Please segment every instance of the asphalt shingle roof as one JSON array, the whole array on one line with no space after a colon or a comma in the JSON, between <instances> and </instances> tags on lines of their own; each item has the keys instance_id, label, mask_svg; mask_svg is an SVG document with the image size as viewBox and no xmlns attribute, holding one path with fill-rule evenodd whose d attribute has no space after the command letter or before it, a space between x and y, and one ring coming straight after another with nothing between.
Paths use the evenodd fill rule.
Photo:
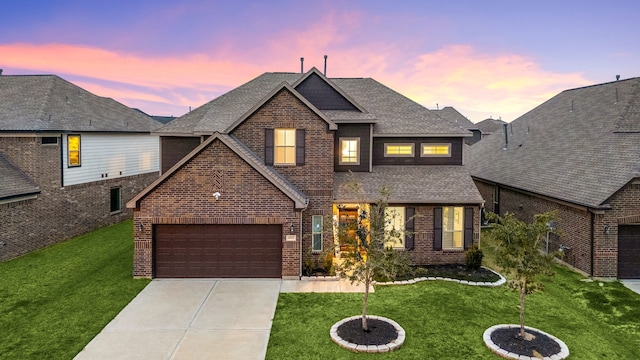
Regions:
<instances>
[{"instance_id":1,"label":"asphalt shingle roof","mask_svg":"<svg viewBox=\"0 0 640 360\"><path fill-rule=\"evenodd\" d=\"M505 144L504 131L499 131L466 150L465 163L471 175L478 178L589 207L606 206L609 198L632 179L640 176L640 77L625 80L564 91L515 120L509 125L507 149L503 149Z\"/></svg>"},{"instance_id":2,"label":"asphalt shingle roof","mask_svg":"<svg viewBox=\"0 0 640 360\"><path fill-rule=\"evenodd\" d=\"M374 134L418 136L422 135L441 136L472 136L469 132L458 125L445 121L430 110L370 78L334 78L329 80L363 108L366 112L329 110L323 112L329 120L342 121L362 121L375 123ZM306 75L299 73L265 73L180 117L158 130L158 134L211 134L215 132L225 133L230 126L249 111L283 81L293 86Z\"/></svg>"},{"instance_id":3,"label":"asphalt shingle roof","mask_svg":"<svg viewBox=\"0 0 640 360\"><path fill-rule=\"evenodd\" d=\"M142 113L126 106L112 99L95 95L55 75L0 75L0 131L47 131L148 132L156 128L161 124Z\"/></svg>"},{"instance_id":4,"label":"asphalt shingle roof","mask_svg":"<svg viewBox=\"0 0 640 360\"><path fill-rule=\"evenodd\" d=\"M489 134L500 131L506 122L505 122L501 120L493 119L489 118L477 123L476 126L481 132L485 134Z\"/></svg>"},{"instance_id":5,"label":"asphalt shingle roof","mask_svg":"<svg viewBox=\"0 0 640 360\"><path fill-rule=\"evenodd\" d=\"M458 125L466 129L478 129L477 125L473 123L454 108L450 106L447 106L443 108L438 110L430 110L444 119L448 121Z\"/></svg>"},{"instance_id":6,"label":"asphalt shingle roof","mask_svg":"<svg viewBox=\"0 0 640 360\"><path fill-rule=\"evenodd\" d=\"M380 197L380 189L384 186L389 187L391 193L389 203L457 204L479 204L484 201L464 166L453 165L447 166L389 166L374 166L372 172L339 172L334 174L334 197L337 202L376 202ZM355 192L350 185L355 182L359 184L360 192Z\"/></svg>"},{"instance_id":7,"label":"asphalt shingle roof","mask_svg":"<svg viewBox=\"0 0 640 360\"><path fill-rule=\"evenodd\" d=\"M40 193L39 187L32 182L27 175L14 166L0 153L0 200L7 199L19 196Z\"/></svg>"}]
</instances>

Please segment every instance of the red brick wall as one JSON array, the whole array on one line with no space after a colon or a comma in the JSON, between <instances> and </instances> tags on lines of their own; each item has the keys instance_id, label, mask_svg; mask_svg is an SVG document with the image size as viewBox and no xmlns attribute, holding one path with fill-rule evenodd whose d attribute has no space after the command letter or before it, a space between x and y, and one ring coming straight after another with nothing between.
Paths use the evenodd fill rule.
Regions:
<instances>
[{"instance_id":1,"label":"red brick wall","mask_svg":"<svg viewBox=\"0 0 640 360\"><path fill-rule=\"evenodd\" d=\"M60 145L41 145L38 137L20 137L12 138L0 137L0 152L12 163L32 178L41 191L36 199L0 205L0 242L5 243L0 248L0 261L4 261L113 223L119 222L132 216L132 211L125 208L125 203L158 177L157 173L105 180L61 188ZM121 187L122 205L122 213L110 214L110 191L111 187Z\"/></svg>"},{"instance_id":2,"label":"red brick wall","mask_svg":"<svg viewBox=\"0 0 640 360\"><path fill-rule=\"evenodd\" d=\"M328 216L332 215L333 193L333 162L334 131L329 130L328 124L287 90L282 90L235 129L231 133L246 145L264 161L265 129L284 128L305 129L305 166L274 166L273 168L309 197L309 206L303 213L303 256L312 256L316 262L320 261L320 255L310 255L312 224L312 215L321 215ZM329 231L325 231L323 235L323 249L330 249L333 245L333 234Z\"/></svg>"},{"instance_id":3,"label":"red brick wall","mask_svg":"<svg viewBox=\"0 0 640 360\"><path fill-rule=\"evenodd\" d=\"M443 206L418 206L415 208L416 212L414 219L414 250L409 253L414 264L422 265L445 264L465 264L465 250L440 250L436 251L433 246L434 208ZM474 206L474 241L476 244L480 236L479 221L479 206ZM453 206L461 206L459 205L450 205Z\"/></svg>"},{"instance_id":4,"label":"red brick wall","mask_svg":"<svg viewBox=\"0 0 640 360\"><path fill-rule=\"evenodd\" d=\"M282 224L283 229L282 276L299 276L300 262L298 242L286 242L285 237L289 232L289 226L293 223L297 233L299 226L299 212L295 212L293 201L243 160L219 140L215 140L212 144L174 173L147 196L141 200L139 209L134 211L135 248L134 265L134 277L152 277L152 224ZM217 201L212 194L217 191L222 194Z\"/></svg>"}]
</instances>

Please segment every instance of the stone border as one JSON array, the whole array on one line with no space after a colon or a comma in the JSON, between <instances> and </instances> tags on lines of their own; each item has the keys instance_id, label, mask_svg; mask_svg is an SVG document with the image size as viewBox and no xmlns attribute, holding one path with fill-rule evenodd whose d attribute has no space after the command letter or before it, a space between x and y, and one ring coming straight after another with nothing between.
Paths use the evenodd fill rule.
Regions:
<instances>
[{"instance_id":1,"label":"stone border","mask_svg":"<svg viewBox=\"0 0 640 360\"><path fill-rule=\"evenodd\" d=\"M476 286L495 287L503 285L506 281L503 275L491 269L487 268L485 266L481 267L492 272L501 278L495 282L475 282L464 280L455 279L443 277L422 277L409 280L402 281L384 282L373 282L373 285L402 285L413 284L422 281L426 281L439 280L455 282L462 284Z\"/></svg>"},{"instance_id":2,"label":"stone border","mask_svg":"<svg viewBox=\"0 0 640 360\"><path fill-rule=\"evenodd\" d=\"M501 325L496 325L489 328L483 333L483 339L487 347L495 354L508 359L533 360L537 360L538 358L521 355L509 352L501 348L491 340L491 335L495 330L500 329L520 328L520 325L510 324L499 324ZM569 355L569 350L564 342L552 335L538 329L526 326L525 329L535 331L547 336L557 342L560 346L560 352L552 355L549 357L544 357L543 360L559 360L567 358Z\"/></svg>"},{"instance_id":3,"label":"stone border","mask_svg":"<svg viewBox=\"0 0 640 360\"><path fill-rule=\"evenodd\" d=\"M404 342L406 335L405 330L396 322L390 319L378 316L369 315L366 319L375 319L384 321L394 326L398 333L398 337L390 343L382 345L360 345L346 341L338 335L337 330L340 325L353 320L361 319L361 315L358 315L343 319L338 322L331 327L330 332L331 339L340 346L353 352L379 353L397 350Z\"/></svg>"}]
</instances>

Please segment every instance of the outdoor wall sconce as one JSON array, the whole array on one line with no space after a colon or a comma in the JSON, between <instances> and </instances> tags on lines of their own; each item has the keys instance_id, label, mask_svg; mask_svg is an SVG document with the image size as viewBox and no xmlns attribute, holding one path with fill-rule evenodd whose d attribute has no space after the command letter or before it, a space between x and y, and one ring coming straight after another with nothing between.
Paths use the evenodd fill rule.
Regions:
<instances>
[{"instance_id":1,"label":"outdoor wall sconce","mask_svg":"<svg viewBox=\"0 0 640 360\"><path fill-rule=\"evenodd\" d=\"M214 200L218 200L219 199L221 195L220 192L216 192L212 194L214 195L212 196L216 199Z\"/></svg>"},{"instance_id":2,"label":"outdoor wall sconce","mask_svg":"<svg viewBox=\"0 0 640 360\"><path fill-rule=\"evenodd\" d=\"M142 232L144 231L144 226L141 222L139 225L139 231Z\"/></svg>"},{"instance_id":3,"label":"outdoor wall sconce","mask_svg":"<svg viewBox=\"0 0 640 360\"><path fill-rule=\"evenodd\" d=\"M608 225L604 225L604 234L607 235L610 233L610 227Z\"/></svg>"},{"instance_id":4,"label":"outdoor wall sconce","mask_svg":"<svg viewBox=\"0 0 640 360\"><path fill-rule=\"evenodd\" d=\"M290 228L290 232L293 233L294 233L294 231L295 229L293 224L291 224L289 230Z\"/></svg>"}]
</instances>

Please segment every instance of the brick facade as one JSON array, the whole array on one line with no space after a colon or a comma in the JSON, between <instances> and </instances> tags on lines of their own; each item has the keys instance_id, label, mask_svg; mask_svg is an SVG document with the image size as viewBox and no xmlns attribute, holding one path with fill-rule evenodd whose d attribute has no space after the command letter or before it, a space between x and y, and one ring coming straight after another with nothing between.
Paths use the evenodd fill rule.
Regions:
<instances>
[{"instance_id":1,"label":"brick facade","mask_svg":"<svg viewBox=\"0 0 640 360\"><path fill-rule=\"evenodd\" d=\"M568 264L594 277L611 278L617 277L617 225L640 224L640 183L630 183L615 194L610 200L610 210L591 210L585 207L566 203L505 187L499 187L499 198L500 214L510 212L523 221L531 222L535 214L555 210L557 214L556 224L560 234L550 236L550 251L556 251L561 245L566 248L563 260ZM495 185L476 179L476 184L486 203L486 211L493 211L493 195ZM604 230L605 224L609 228L607 235Z\"/></svg>"},{"instance_id":2,"label":"brick facade","mask_svg":"<svg viewBox=\"0 0 640 360\"><path fill-rule=\"evenodd\" d=\"M5 244L0 247L0 261L5 261L30 252L90 231L131 218L132 212L123 205L157 178L157 172L129 177L117 178L61 188L61 166L60 145L41 145L38 137L0 137L0 152L13 164L18 167L30 177L41 190L36 199L22 201L0 205L0 242ZM110 213L110 190L114 187L121 187L122 212Z\"/></svg>"},{"instance_id":3,"label":"brick facade","mask_svg":"<svg viewBox=\"0 0 640 360\"><path fill-rule=\"evenodd\" d=\"M333 170L334 132L329 129L329 125L303 103L287 90L282 90L230 133L247 146L264 161L265 129L286 128L305 129L305 164L301 166L281 166L275 165L274 169L286 178L309 198L309 205L303 213L302 246L303 257L312 256L315 262L320 261L320 254L312 255L310 250L312 245L312 215L330 216L332 212L333 200ZM330 249L333 245L333 233L326 230L323 234L323 249Z\"/></svg>"},{"instance_id":4,"label":"brick facade","mask_svg":"<svg viewBox=\"0 0 640 360\"><path fill-rule=\"evenodd\" d=\"M450 264L461 264L465 263L465 250L434 250L434 208L442 206L430 206L424 205L415 207L414 228L414 248L410 253L411 260L414 264L423 265ZM474 243L477 243L480 238L480 229L478 228L479 220L479 206L473 206L474 212Z\"/></svg>"}]
</instances>

